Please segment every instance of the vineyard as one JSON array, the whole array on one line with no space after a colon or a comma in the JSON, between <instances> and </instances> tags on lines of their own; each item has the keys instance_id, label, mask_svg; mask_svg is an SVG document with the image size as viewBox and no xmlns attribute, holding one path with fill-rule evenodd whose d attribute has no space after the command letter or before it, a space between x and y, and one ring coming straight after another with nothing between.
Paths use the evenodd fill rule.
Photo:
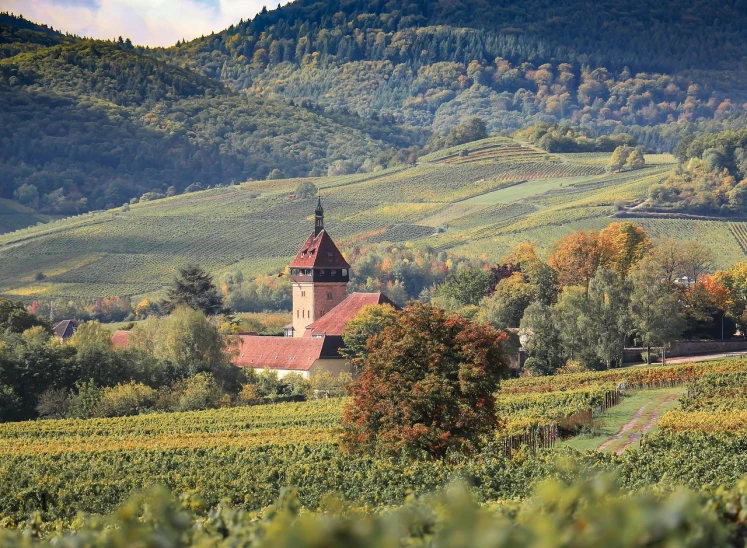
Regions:
<instances>
[{"instance_id":1,"label":"vineyard","mask_svg":"<svg viewBox=\"0 0 747 548\"><path fill-rule=\"evenodd\" d=\"M473 457L443 461L378 458L343 453L337 446L344 398L181 413L141 415L114 419L54 420L0 424L0 518L7 527L23 522L31 511L40 511L43 522L65 525L79 512L109 513L133 493L159 483L176 492L196 492L208 505L223 500L251 510L273 503L284 486L297 486L301 503L311 509L319 507L332 491L345 500L377 507L401 503L410 493L423 493L447 484L454 476L468 479L478 500L493 501L528 496L536 482L554 473L558 455L568 455L567 449L553 447L563 434L564 421L580 417L590 419L619 402L623 393L633 390L690 383L689 398L727 398L744 390L747 360L728 360L698 364L630 369L505 381L497 395L497 408L503 424L481 453ZM572 453L573 459L587 470L619 469L624 484L646 486L674 477L683 484L700 486L702 466L692 466L678 456L705 448L714 456L720 451L731 467L712 479L735 478L747 472L747 461L733 451L747 447L747 439L733 433L746 431L747 419L743 411L729 412L707 410L687 411L689 404L683 404L683 411L670 412L660 420L659 433L647 435L640 450L629 450L618 457L598 452ZM671 444L676 436L698 441L693 447ZM670 424L685 425L675 431Z\"/></svg>"},{"instance_id":2,"label":"vineyard","mask_svg":"<svg viewBox=\"0 0 747 548\"><path fill-rule=\"evenodd\" d=\"M378 242L405 243L496 261L519 242L531 241L544 250L563 235L579 229L600 228L611 222L617 200L637 201L647 196L649 186L665 177L672 164L671 156L652 156L644 169L619 173L604 173L609 154L549 154L503 136L437 152L421 158L418 165L374 172L313 179L323 195L327 228L342 248ZM38 298L92 298L114 296L156 296L170 282L176 267L196 261L216 275L241 269L246 276L273 274L284 267L310 231L313 209L312 199L290 199L301 179L251 182L132 205L127 209L93 212L0 235L0 294L29 301ZM664 235L684 240L709 241L716 249L720 268L745 258L744 223L668 219L632 218L655 236ZM0 221L16 214L0 203Z\"/></svg>"}]
</instances>

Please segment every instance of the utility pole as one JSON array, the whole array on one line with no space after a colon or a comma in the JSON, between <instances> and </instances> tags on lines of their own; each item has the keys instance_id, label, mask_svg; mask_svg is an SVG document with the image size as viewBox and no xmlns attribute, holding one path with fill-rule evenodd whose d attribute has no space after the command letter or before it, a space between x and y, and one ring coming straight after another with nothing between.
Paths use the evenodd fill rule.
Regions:
<instances>
[{"instance_id":1,"label":"utility pole","mask_svg":"<svg viewBox=\"0 0 747 548\"><path fill-rule=\"evenodd\" d=\"M53 314L53 301L50 301L49 305L50 307L50 318L49 316L50 323L53 323L54 319Z\"/></svg>"}]
</instances>

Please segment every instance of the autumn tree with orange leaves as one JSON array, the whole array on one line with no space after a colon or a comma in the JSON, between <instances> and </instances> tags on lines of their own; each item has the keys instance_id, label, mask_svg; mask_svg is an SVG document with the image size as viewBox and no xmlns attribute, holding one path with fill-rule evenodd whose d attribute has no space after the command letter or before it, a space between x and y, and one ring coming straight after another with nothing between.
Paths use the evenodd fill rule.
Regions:
<instances>
[{"instance_id":1,"label":"autumn tree with orange leaves","mask_svg":"<svg viewBox=\"0 0 747 548\"><path fill-rule=\"evenodd\" d=\"M556 271L558 280L561 286L588 286L589 281L600 267L609 269L624 277L636 263L642 259L651 248L651 242L643 229L628 222L615 222L597 233L593 231L578 231L563 238L556 243L547 263Z\"/></svg>"},{"instance_id":2,"label":"autumn tree with orange leaves","mask_svg":"<svg viewBox=\"0 0 747 548\"><path fill-rule=\"evenodd\" d=\"M495 412L495 391L508 370L501 347L507 336L485 324L473 323L457 315L447 316L444 311L427 304L414 303L397 313L395 322L368 343L368 353L361 375L350 387L352 402L345 408L344 419L343 447L352 452L419 457L443 458L453 452L472 452L500 424Z\"/></svg>"}]
</instances>

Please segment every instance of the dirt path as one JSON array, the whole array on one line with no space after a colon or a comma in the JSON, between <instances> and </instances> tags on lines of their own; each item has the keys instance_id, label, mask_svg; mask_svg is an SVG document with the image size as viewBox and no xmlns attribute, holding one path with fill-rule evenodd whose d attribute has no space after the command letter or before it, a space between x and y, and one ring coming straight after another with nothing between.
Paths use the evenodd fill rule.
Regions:
<instances>
[{"instance_id":1,"label":"dirt path","mask_svg":"<svg viewBox=\"0 0 747 548\"><path fill-rule=\"evenodd\" d=\"M613 443L618 440L628 431L632 429L643 414L644 410L651 402L647 402L647 403L637 410L633 417L629 422L622 426L619 432L609 439L600 445L598 448L599 451L603 451Z\"/></svg>"},{"instance_id":2,"label":"dirt path","mask_svg":"<svg viewBox=\"0 0 747 548\"><path fill-rule=\"evenodd\" d=\"M617 434L608 439L598 447L598 451L604 451L622 440L622 444L613 449L617 455L621 454L641 439L642 436L653 428L665 407L680 396L680 393L671 394L664 398L658 398L648 402L639 408L630 420L620 428Z\"/></svg>"},{"instance_id":3,"label":"dirt path","mask_svg":"<svg viewBox=\"0 0 747 548\"><path fill-rule=\"evenodd\" d=\"M641 431L632 433L629 437L629 441L621 447L617 449L616 453L619 455L623 453L635 443L641 439L641 437L653 428L660 417L662 408L677 398L679 394L672 394L654 408L653 412L648 421L640 430Z\"/></svg>"}]
</instances>

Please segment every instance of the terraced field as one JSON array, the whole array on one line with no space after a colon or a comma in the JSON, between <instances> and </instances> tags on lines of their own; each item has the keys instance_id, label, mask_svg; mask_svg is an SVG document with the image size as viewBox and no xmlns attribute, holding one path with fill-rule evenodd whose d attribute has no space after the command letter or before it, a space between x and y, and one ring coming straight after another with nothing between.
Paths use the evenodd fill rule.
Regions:
<instances>
[{"instance_id":1,"label":"terraced field","mask_svg":"<svg viewBox=\"0 0 747 548\"><path fill-rule=\"evenodd\" d=\"M418 166L313 180L323 195L328 230L342 248L377 242L405 243L498 261L515 244L529 240L544 250L563 235L579 229L600 228L611 222L617 200L639 200L646 196L650 185L661 180L672 167L671 156L653 155L644 169L616 174L604 173L607 154L551 154L501 136L446 150L422 158ZM275 273L284 267L312 228L313 200L289 199L300 180L257 181L135 205L128 212L117 210L85 214L0 235L0 293L16 298L132 296L157 295L172 278L176 267L196 261L217 274L238 269L250 276ZM713 243L721 267L745 258L747 223L669 219L631 218L652 234ZM0 225L4 212L0 203Z\"/></svg>"}]
</instances>

